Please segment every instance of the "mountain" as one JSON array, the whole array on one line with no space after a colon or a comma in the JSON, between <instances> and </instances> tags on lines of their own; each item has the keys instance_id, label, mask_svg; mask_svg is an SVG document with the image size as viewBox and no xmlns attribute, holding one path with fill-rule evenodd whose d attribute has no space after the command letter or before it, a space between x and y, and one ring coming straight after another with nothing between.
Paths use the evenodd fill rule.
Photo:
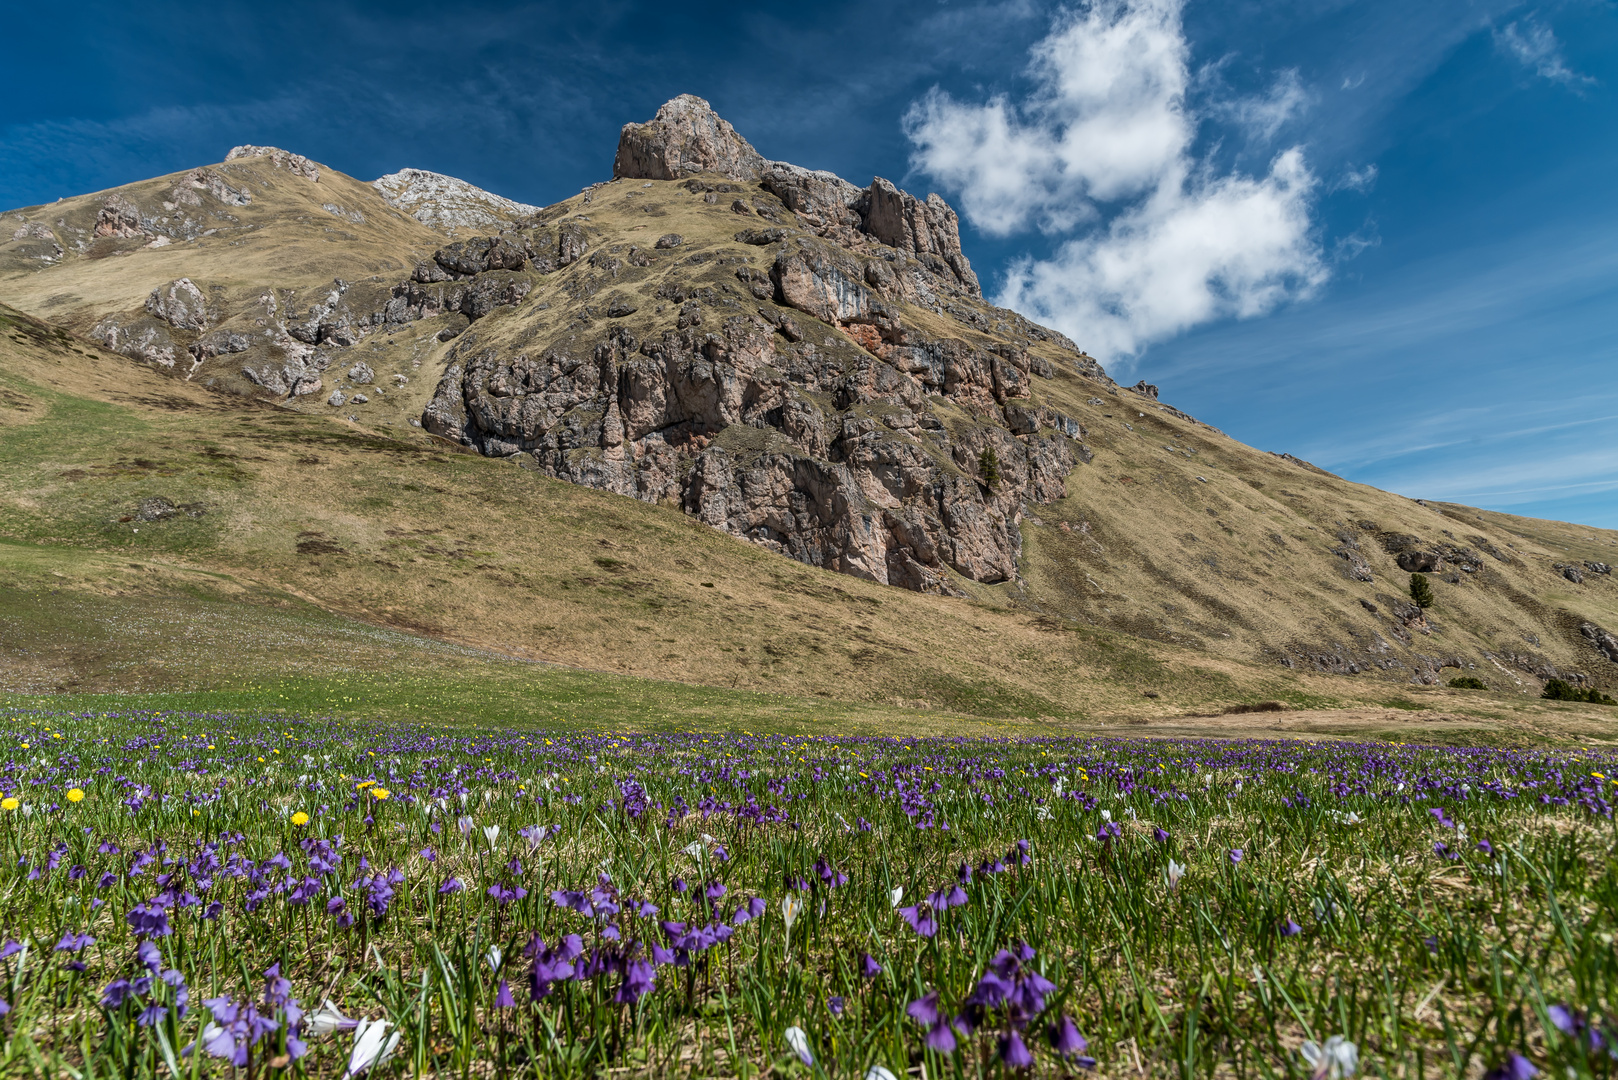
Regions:
<instances>
[{"instance_id":1,"label":"mountain","mask_svg":"<svg viewBox=\"0 0 1618 1080\"><path fill-rule=\"evenodd\" d=\"M1611 577L1618 534L1407 499L1348 482L1294 458L1254 450L1160 400L1155 386L1120 387L1073 341L985 301L946 201L767 160L701 99L682 96L621 133L611 179L539 210L444 176L408 169L367 185L285 150L238 146L219 164L3 215L0 300L75 337L4 358L20 399L35 397L42 348L101 386L165 381L245 424L261 424L266 404L345 448L343 487L288 459L286 480L226 481L218 470L186 466L166 480L79 463L96 490L51 480L43 457L14 462L5 483L14 536L70 545L105 546L141 496L231 511L274 527L157 524L148 533L190 529L183 556L197 566L257 567L285 586L318 561L323 605L374 619L381 608L449 640L618 670L866 699L936 700L941 678L1000 688L989 696L1050 715L1090 707L1072 681L1099 664L1111 686L1164 694L1163 682L1104 663L1103 641L1180 670L1183 707L1326 679L1308 694L1341 701L1470 674L1502 693L1535 694L1549 677L1608 687L1618 681L1618 589ZM774 660L740 654L658 660L670 603L634 611L550 595L493 556L587 541L536 507L562 482L592 491L590 507L637 503L634 521L707 524L771 557L727 561L727 582L669 541L581 567L578 576L605 583L621 572L666 599L687 567L709 585L764 596L792 563L855 580L887 609L881 632L849 615L762 606L816 626L772 629ZM486 583L446 606L421 589L428 571L387 554L424 528ZM975 656L971 623L988 618L1022 644ZM400 499L389 469L404 457L432 500ZM1407 599L1408 575L1430 573L1437 603L1425 612ZM133 400L162 397L148 388L119 404L129 423L164 428ZM527 615L539 609L602 622L600 634ZM683 624L694 638L720 631L700 619ZM48 440L49 408L26 424ZM381 605L389 589L415 600ZM254 498L294 499L272 511Z\"/></svg>"}]
</instances>

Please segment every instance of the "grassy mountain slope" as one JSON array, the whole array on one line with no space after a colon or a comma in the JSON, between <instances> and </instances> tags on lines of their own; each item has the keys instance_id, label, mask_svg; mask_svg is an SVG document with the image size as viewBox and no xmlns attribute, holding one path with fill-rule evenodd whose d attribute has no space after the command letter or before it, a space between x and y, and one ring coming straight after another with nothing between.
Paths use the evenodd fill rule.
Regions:
<instances>
[{"instance_id":1,"label":"grassy mountain slope","mask_svg":"<svg viewBox=\"0 0 1618 1080\"><path fill-rule=\"evenodd\" d=\"M250 294L274 285L292 298L338 278L397 282L442 239L386 205L369 186L324 169L314 183L252 158L215 167L255 193L217 233L152 248L137 239L101 238L51 261L0 251L0 297L52 325L7 308L0 317L0 496L4 568L19 596L46 585L140 606L185 593L187 576L207 573L242 611L298 609L401 633L374 668L454 666L419 637L481 651L476 664L541 659L629 676L965 715L1091 718L1203 713L1266 697L1301 703L1384 703L1417 679L1482 678L1497 694L1420 690L1449 705L1500 712L1535 698L1545 672L1580 673L1610 688L1618 671L1578 629L1585 621L1618 630L1618 581L1592 572L1575 585L1556 566L1618 555L1618 534L1404 499L1250 448L1151 399L1082 373L1054 343L1031 341L1057 374L1033 381L1033 400L1080 420L1095 458L1073 469L1063 500L1026 509L1019 580L995 586L957 580L967 599L924 596L802 566L695 523L680 512L547 479L508 461L472 456L413 427L457 342L437 339L460 315L390 326L335 352L332 376L363 359L385 390L362 405L252 401L231 355L208 359L190 381L100 349L60 329L84 332L109 312L136 310L152 288L182 275L221 296L221 321L251 322ZM464 332L485 346L512 347L597 325L609 296L637 310L617 322L645 335L672 317L667 284L735 293L736 268L762 264L760 249L732 239L744 220L674 182L616 182L544 211L533 230L576 221L597 253L647 252L660 234L684 239L643 266L612 257L537 276L524 302L495 308ZM152 686L153 671L59 658L48 664L8 643L9 685L72 684L86 689ZM1471 569L1433 580L1439 599L1427 622L1400 617L1407 576L1394 562L1398 546L1427 550L1446 544ZM979 303L962 312L906 306L904 322L934 336L986 334L1017 317ZM106 192L4 218L91 230ZM269 663L250 649L193 678L207 684ZM44 547L68 560L66 585L16 553ZM859 350L838 328L793 314L832 348ZM309 652L339 658L357 648L333 628ZM183 509L142 521L142 501L157 498ZM176 174L135 193L150 202L189 174Z\"/></svg>"}]
</instances>

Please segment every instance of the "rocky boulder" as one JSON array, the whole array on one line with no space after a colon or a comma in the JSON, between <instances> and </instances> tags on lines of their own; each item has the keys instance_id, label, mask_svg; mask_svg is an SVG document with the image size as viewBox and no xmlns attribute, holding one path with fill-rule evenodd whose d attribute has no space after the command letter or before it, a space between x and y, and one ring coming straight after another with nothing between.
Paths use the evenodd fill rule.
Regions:
<instances>
[{"instance_id":1,"label":"rocky boulder","mask_svg":"<svg viewBox=\"0 0 1618 1080\"><path fill-rule=\"evenodd\" d=\"M198 331L207 329L209 321L206 298L200 289L188 278L180 278L154 289L148 297L144 306L147 312L176 328Z\"/></svg>"},{"instance_id":2,"label":"rocky boulder","mask_svg":"<svg viewBox=\"0 0 1618 1080\"><path fill-rule=\"evenodd\" d=\"M435 280L474 276L492 270L522 271L528 263L528 252L519 244L507 238L480 236L448 245L434 252L434 263L448 275Z\"/></svg>"},{"instance_id":3,"label":"rocky boulder","mask_svg":"<svg viewBox=\"0 0 1618 1080\"><path fill-rule=\"evenodd\" d=\"M1397 557L1396 561L1401 570L1413 573L1435 573L1440 571L1444 564L1442 558L1435 552L1420 550L1409 550L1401 552Z\"/></svg>"},{"instance_id":4,"label":"rocky boulder","mask_svg":"<svg viewBox=\"0 0 1618 1080\"><path fill-rule=\"evenodd\" d=\"M137 238L147 235L143 227L140 211L129 199L121 195L112 195L99 210L94 227L94 237Z\"/></svg>"},{"instance_id":5,"label":"rocky boulder","mask_svg":"<svg viewBox=\"0 0 1618 1080\"><path fill-rule=\"evenodd\" d=\"M1580 632L1586 638L1611 662L1618 663L1618 637L1602 628L1589 622L1580 625Z\"/></svg>"}]
</instances>

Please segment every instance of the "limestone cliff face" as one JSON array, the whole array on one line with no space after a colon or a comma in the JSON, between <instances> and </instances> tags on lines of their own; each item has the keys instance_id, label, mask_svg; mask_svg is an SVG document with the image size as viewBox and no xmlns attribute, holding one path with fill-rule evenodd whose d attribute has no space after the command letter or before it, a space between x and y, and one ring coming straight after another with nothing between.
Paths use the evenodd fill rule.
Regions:
<instances>
[{"instance_id":1,"label":"limestone cliff face","mask_svg":"<svg viewBox=\"0 0 1618 1080\"><path fill-rule=\"evenodd\" d=\"M951 576L992 584L1016 576L1023 508L1061 498L1069 471L1090 457L1079 422L1033 402L1033 384L1063 364L1110 386L1099 366L1059 336L982 303L977 281L960 247L956 215L937 195L920 201L879 178L864 190L832 175L765 160L701 99L683 96L665 105L652 121L623 129L612 184L599 186L557 224L442 248L392 303L420 318L435 315L415 298L433 282L477 283L501 270L558 275L496 326L513 327L541 295L573 304L565 321L535 313L522 331L473 325L447 350L445 372L421 419L425 429L490 455L510 456L557 478L653 502L672 502L702 521L807 563L918 591L957 592ZM671 194L698 211L704 236L668 234L629 245L602 234L605 219L633 222L635 209L661 215Z\"/></svg>"}]
</instances>

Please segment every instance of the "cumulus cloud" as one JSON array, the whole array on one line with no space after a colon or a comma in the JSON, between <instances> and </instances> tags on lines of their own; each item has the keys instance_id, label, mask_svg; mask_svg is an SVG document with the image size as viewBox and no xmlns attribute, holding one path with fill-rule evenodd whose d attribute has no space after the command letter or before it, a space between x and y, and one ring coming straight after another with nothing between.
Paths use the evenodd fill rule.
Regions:
<instances>
[{"instance_id":1,"label":"cumulus cloud","mask_svg":"<svg viewBox=\"0 0 1618 1080\"><path fill-rule=\"evenodd\" d=\"M1494 32L1494 40L1497 48L1548 80L1574 86L1595 83L1594 79L1577 73L1567 66L1562 54L1561 45L1551 28L1544 25L1531 13L1524 19L1512 22Z\"/></svg>"},{"instance_id":2,"label":"cumulus cloud","mask_svg":"<svg viewBox=\"0 0 1618 1080\"><path fill-rule=\"evenodd\" d=\"M1318 287L1328 276L1310 220L1318 182L1298 146L1275 152L1262 176L1219 171L1193 153L1200 119L1187 105L1189 50L1180 19L1183 0L1093 0L1085 8L1064 14L1032 51L1029 70L1034 90L1021 102L1002 95L981 103L962 102L937 89L915 104L906 118L916 166L958 197L963 211L976 228L1004 237L1036 228L1059 242L1051 257L1015 261L996 300L1061 329L1103 357L1124 358L1211 318L1256 316ZM1264 96L1221 104L1212 110L1268 143L1308 101L1296 75L1288 72Z\"/></svg>"}]
</instances>

